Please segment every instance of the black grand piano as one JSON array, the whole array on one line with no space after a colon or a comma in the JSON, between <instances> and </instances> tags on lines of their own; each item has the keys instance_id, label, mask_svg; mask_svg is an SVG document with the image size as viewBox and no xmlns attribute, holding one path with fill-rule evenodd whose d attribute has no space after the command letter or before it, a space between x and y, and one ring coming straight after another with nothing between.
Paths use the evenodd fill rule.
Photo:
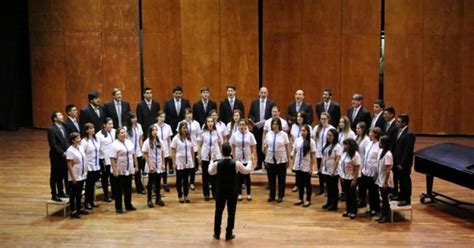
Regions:
<instances>
[{"instance_id":1,"label":"black grand piano","mask_svg":"<svg viewBox=\"0 0 474 248\"><path fill-rule=\"evenodd\" d=\"M437 200L447 204L456 206L463 205L474 205L474 204L460 201L437 192L433 191L433 181L435 176L436 177L474 190L474 148L468 146L452 143L442 143L425 148L420 150L415 153L415 171L426 174L426 181L427 193L420 195L420 202L425 203L426 199L430 199L432 203ZM450 202L443 200L445 199L451 200Z\"/></svg>"}]
</instances>

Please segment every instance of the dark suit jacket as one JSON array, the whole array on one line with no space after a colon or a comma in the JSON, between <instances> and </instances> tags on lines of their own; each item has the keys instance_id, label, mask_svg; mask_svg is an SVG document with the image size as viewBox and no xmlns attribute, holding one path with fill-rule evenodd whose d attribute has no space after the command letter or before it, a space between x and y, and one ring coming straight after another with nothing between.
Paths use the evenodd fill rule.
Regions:
<instances>
[{"instance_id":1,"label":"dark suit jacket","mask_svg":"<svg viewBox=\"0 0 474 248\"><path fill-rule=\"evenodd\" d=\"M381 130L383 130L382 135L386 135L390 137L391 143L391 149L392 154L394 154L394 150L396 138L397 138L398 130L397 126L396 125L396 121L397 120L393 121L388 130L389 131L386 131L386 127L388 124L388 122L386 122L384 123L385 127Z\"/></svg>"},{"instance_id":2,"label":"dark suit jacket","mask_svg":"<svg viewBox=\"0 0 474 248\"><path fill-rule=\"evenodd\" d=\"M244 106L241 100L235 98L234 103L234 109L231 109L230 103L226 97L225 99L221 101L219 108L219 119L226 124L230 122L232 122L231 121L233 117L233 110L239 109L242 113L243 117L245 113Z\"/></svg>"},{"instance_id":3,"label":"dark suit jacket","mask_svg":"<svg viewBox=\"0 0 474 248\"><path fill-rule=\"evenodd\" d=\"M48 129L47 134L48 142L50 149L49 154L51 162L51 166L53 167L64 166L65 159L64 154L68 148L69 146L67 136L67 131L65 127L63 125L66 138L62 135L62 132L61 132L59 127L53 124Z\"/></svg>"},{"instance_id":4,"label":"dark suit jacket","mask_svg":"<svg viewBox=\"0 0 474 248\"><path fill-rule=\"evenodd\" d=\"M304 111L306 113L307 119L306 124L310 124L311 125L313 121L313 110L311 104L305 101L304 100L300 108L300 111ZM296 122L296 117L297 113L296 108L296 102L294 102L288 106L288 112L287 110L288 116L287 115L288 124L291 125Z\"/></svg>"},{"instance_id":5,"label":"dark suit jacket","mask_svg":"<svg viewBox=\"0 0 474 248\"><path fill-rule=\"evenodd\" d=\"M102 127L103 123L106 119L106 115L104 110L102 106L99 106L100 117L98 116L90 104L88 104L88 105L81 109L81 110L79 118L79 123L81 130L83 136L84 134L84 126L86 123L90 123L94 124L95 132L98 132Z\"/></svg>"},{"instance_id":6,"label":"dark suit jacket","mask_svg":"<svg viewBox=\"0 0 474 248\"><path fill-rule=\"evenodd\" d=\"M136 109L137 119L138 121L142 126L144 134L144 137L147 137L148 133L148 127L152 125L158 121L156 119L160 110L160 105L157 101L153 100L152 99L151 105L151 109L149 109L145 99L138 104Z\"/></svg>"},{"instance_id":7,"label":"dark suit jacket","mask_svg":"<svg viewBox=\"0 0 474 248\"><path fill-rule=\"evenodd\" d=\"M329 122L332 126L336 127L338 126L341 115L341 112L339 104L336 102L331 100L328 111L326 111L330 114L331 118L330 122ZM321 101L317 103L316 108L316 113L319 119L321 115L321 113L325 112L324 103L325 102Z\"/></svg>"},{"instance_id":8,"label":"dark suit jacket","mask_svg":"<svg viewBox=\"0 0 474 248\"><path fill-rule=\"evenodd\" d=\"M248 114L248 118L254 122L258 122L260 119L260 98L258 98L251 102L251 104L250 109ZM263 119L266 120L272 117L271 112L272 108L277 104L272 100L267 98L266 103Z\"/></svg>"},{"instance_id":9,"label":"dark suit jacket","mask_svg":"<svg viewBox=\"0 0 474 248\"><path fill-rule=\"evenodd\" d=\"M383 117L383 112L377 120L375 124L375 127L378 127L382 129L382 131L384 131L385 125L385 119ZM373 120L372 118L371 123ZM375 119L375 116L374 117Z\"/></svg>"},{"instance_id":10,"label":"dark suit jacket","mask_svg":"<svg viewBox=\"0 0 474 248\"><path fill-rule=\"evenodd\" d=\"M208 100L208 103L205 110L204 107L204 106L201 99L193 104L193 119L199 122L199 123L202 128L202 126L206 121L207 116L208 118L209 112L209 111L214 109L215 110L217 111L217 105L214 101Z\"/></svg>"},{"instance_id":11,"label":"dark suit jacket","mask_svg":"<svg viewBox=\"0 0 474 248\"><path fill-rule=\"evenodd\" d=\"M164 109L163 109L166 114L166 117L165 122L170 125L174 134L176 133L176 129L179 122L185 118L185 110L186 108L190 108L190 105L188 100L182 98L181 101L181 106L179 116L177 113L173 97L165 102Z\"/></svg>"},{"instance_id":12,"label":"dark suit jacket","mask_svg":"<svg viewBox=\"0 0 474 248\"><path fill-rule=\"evenodd\" d=\"M404 169L405 172L409 173L412 165L414 152L414 146L416 138L414 134L410 128L406 128L400 136L395 142L394 151L393 158L394 156L394 166L401 165Z\"/></svg>"},{"instance_id":13,"label":"dark suit jacket","mask_svg":"<svg viewBox=\"0 0 474 248\"><path fill-rule=\"evenodd\" d=\"M356 131L356 127L357 123L361 122L365 122L368 128L370 127L372 118L371 117L370 113L366 108L362 107L360 109L358 112L356 117L355 120L352 120L352 116L354 109L353 107L352 107L348 109L347 113L347 117L350 119L351 123L351 128L355 133Z\"/></svg>"},{"instance_id":14,"label":"dark suit jacket","mask_svg":"<svg viewBox=\"0 0 474 248\"><path fill-rule=\"evenodd\" d=\"M104 104L104 108L106 116L112 118L115 130L119 127L118 118L118 117L115 106L115 102L113 100ZM121 116L122 126L125 126L126 123L125 123L131 110L130 106L128 102L122 100L121 103Z\"/></svg>"},{"instance_id":15,"label":"dark suit jacket","mask_svg":"<svg viewBox=\"0 0 474 248\"><path fill-rule=\"evenodd\" d=\"M65 128L66 126L66 130L68 135L73 132L80 132L74 124L72 120L70 118L66 117L66 121L64 123ZM79 119L78 121L77 119L75 120L79 122L78 123L79 127L80 127Z\"/></svg>"}]
</instances>

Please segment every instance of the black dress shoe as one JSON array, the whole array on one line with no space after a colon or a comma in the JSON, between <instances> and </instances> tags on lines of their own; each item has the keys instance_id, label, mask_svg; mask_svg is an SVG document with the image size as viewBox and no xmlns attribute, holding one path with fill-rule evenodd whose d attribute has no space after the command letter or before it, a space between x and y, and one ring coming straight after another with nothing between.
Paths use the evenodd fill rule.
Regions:
<instances>
[{"instance_id":1,"label":"black dress shoe","mask_svg":"<svg viewBox=\"0 0 474 248\"><path fill-rule=\"evenodd\" d=\"M130 207L126 207L126 210L131 211L136 211L137 209L135 207L131 206Z\"/></svg>"},{"instance_id":2,"label":"black dress shoe","mask_svg":"<svg viewBox=\"0 0 474 248\"><path fill-rule=\"evenodd\" d=\"M350 219L355 219L357 216L357 214L351 214L349 215Z\"/></svg>"},{"instance_id":3,"label":"black dress shoe","mask_svg":"<svg viewBox=\"0 0 474 248\"><path fill-rule=\"evenodd\" d=\"M82 210L78 211L79 214L84 215L89 215L89 212L85 210L81 209Z\"/></svg>"},{"instance_id":4,"label":"black dress shoe","mask_svg":"<svg viewBox=\"0 0 474 248\"><path fill-rule=\"evenodd\" d=\"M358 204L358 208L363 208L367 206L368 205L364 202L359 202Z\"/></svg>"},{"instance_id":5,"label":"black dress shoe","mask_svg":"<svg viewBox=\"0 0 474 248\"><path fill-rule=\"evenodd\" d=\"M147 201L147 205L149 208L153 208L154 206L152 201L150 200Z\"/></svg>"},{"instance_id":6,"label":"black dress shoe","mask_svg":"<svg viewBox=\"0 0 474 248\"><path fill-rule=\"evenodd\" d=\"M86 203L85 205L85 209L88 210L92 210L92 205L90 203Z\"/></svg>"},{"instance_id":7,"label":"black dress shoe","mask_svg":"<svg viewBox=\"0 0 474 248\"><path fill-rule=\"evenodd\" d=\"M331 205L327 204L323 204L325 205L322 205L322 209L329 209L327 208Z\"/></svg>"},{"instance_id":8,"label":"black dress shoe","mask_svg":"<svg viewBox=\"0 0 474 248\"><path fill-rule=\"evenodd\" d=\"M308 201L304 203L303 206L304 207L306 208L310 206L311 204L312 203Z\"/></svg>"},{"instance_id":9,"label":"black dress shoe","mask_svg":"<svg viewBox=\"0 0 474 248\"><path fill-rule=\"evenodd\" d=\"M386 223L390 222L389 218L385 217L381 217L378 221L378 223L383 224L381 223Z\"/></svg>"},{"instance_id":10,"label":"black dress shoe","mask_svg":"<svg viewBox=\"0 0 474 248\"><path fill-rule=\"evenodd\" d=\"M210 199L210 197L208 196L204 196L204 200L207 201L211 200Z\"/></svg>"},{"instance_id":11,"label":"black dress shoe","mask_svg":"<svg viewBox=\"0 0 474 248\"><path fill-rule=\"evenodd\" d=\"M278 198L277 201L277 203L279 203L283 202L283 198Z\"/></svg>"},{"instance_id":12,"label":"black dress shoe","mask_svg":"<svg viewBox=\"0 0 474 248\"><path fill-rule=\"evenodd\" d=\"M322 189L318 191L316 195L323 195L324 193L324 189Z\"/></svg>"},{"instance_id":13,"label":"black dress shoe","mask_svg":"<svg viewBox=\"0 0 474 248\"><path fill-rule=\"evenodd\" d=\"M164 206L165 205L163 201L160 199L159 199L155 201L155 204L159 206Z\"/></svg>"},{"instance_id":14,"label":"black dress shoe","mask_svg":"<svg viewBox=\"0 0 474 248\"><path fill-rule=\"evenodd\" d=\"M269 198L268 197L267 202L271 202L275 201L275 198Z\"/></svg>"},{"instance_id":15,"label":"black dress shoe","mask_svg":"<svg viewBox=\"0 0 474 248\"><path fill-rule=\"evenodd\" d=\"M190 201L188 197L184 197L186 198L184 199L186 203L190 203Z\"/></svg>"},{"instance_id":16,"label":"black dress shoe","mask_svg":"<svg viewBox=\"0 0 474 248\"><path fill-rule=\"evenodd\" d=\"M112 202L112 200L109 195L105 195L104 197L104 201L107 202Z\"/></svg>"},{"instance_id":17,"label":"black dress shoe","mask_svg":"<svg viewBox=\"0 0 474 248\"><path fill-rule=\"evenodd\" d=\"M69 216L72 218L80 219L81 218L79 213L77 212L73 213Z\"/></svg>"},{"instance_id":18,"label":"black dress shoe","mask_svg":"<svg viewBox=\"0 0 474 248\"><path fill-rule=\"evenodd\" d=\"M58 193L58 197L61 198L69 198L69 195L64 193L60 193L59 195Z\"/></svg>"},{"instance_id":19,"label":"black dress shoe","mask_svg":"<svg viewBox=\"0 0 474 248\"><path fill-rule=\"evenodd\" d=\"M397 206L405 206L410 205L410 202L406 201L400 201Z\"/></svg>"},{"instance_id":20,"label":"black dress shoe","mask_svg":"<svg viewBox=\"0 0 474 248\"><path fill-rule=\"evenodd\" d=\"M231 240L235 238L235 235L233 234L229 235L226 235L226 241L227 241Z\"/></svg>"},{"instance_id":21,"label":"black dress shoe","mask_svg":"<svg viewBox=\"0 0 474 248\"><path fill-rule=\"evenodd\" d=\"M220 235L216 234L214 234L213 237L215 240L220 240Z\"/></svg>"},{"instance_id":22,"label":"black dress shoe","mask_svg":"<svg viewBox=\"0 0 474 248\"><path fill-rule=\"evenodd\" d=\"M326 209L329 211L336 211L338 208L335 206L330 206Z\"/></svg>"},{"instance_id":23,"label":"black dress shoe","mask_svg":"<svg viewBox=\"0 0 474 248\"><path fill-rule=\"evenodd\" d=\"M165 192L170 192L170 189L168 185L166 184L164 184L163 187Z\"/></svg>"},{"instance_id":24,"label":"black dress shoe","mask_svg":"<svg viewBox=\"0 0 474 248\"><path fill-rule=\"evenodd\" d=\"M62 202L62 200L57 196L52 196L51 200L55 201L56 202Z\"/></svg>"},{"instance_id":25,"label":"black dress shoe","mask_svg":"<svg viewBox=\"0 0 474 248\"><path fill-rule=\"evenodd\" d=\"M185 203L185 202L184 198L179 198L179 203Z\"/></svg>"},{"instance_id":26,"label":"black dress shoe","mask_svg":"<svg viewBox=\"0 0 474 248\"><path fill-rule=\"evenodd\" d=\"M99 207L99 205L94 202L93 203L92 201L91 206L95 208Z\"/></svg>"},{"instance_id":27,"label":"black dress shoe","mask_svg":"<svg viewBox=\"0 0 474 248\"><path fill-rule=\"evenodd\" d=\"M142 189L142 190L137 191L138 194L142 194L145 195L146 193L146 191Z\"/></svg>"},{"instance_id":28,"label":"black dress shoe","mask_svg":"<svg viewBox=\"0 0 474 248\"><path fill-rule=\"evenodd\" d=\"M301 200L298 201L293 204L297 206L299 205L302 205L303 203L303 201Z\"/></svg>"},{"instance_id":29,"label":"black dress shoe","mask_svg":"<svg viewBox=\"0 0 474 248\"><path fill-rule=\"evenodd\" d=\"M346 212L342 214L342 217L349 217L350 215L350 214Z\"/></svg>"},{"instance_id":30,"label":"black dress shoe","mask_svg":"<svg viewBox=\"0 0 474 248\"><path fill-rule=\"evenodd\" d=\"M121 214L125 213L124 212L124 210L122 209L116 209L116 213Z\"/></svg>"}]
</instances>

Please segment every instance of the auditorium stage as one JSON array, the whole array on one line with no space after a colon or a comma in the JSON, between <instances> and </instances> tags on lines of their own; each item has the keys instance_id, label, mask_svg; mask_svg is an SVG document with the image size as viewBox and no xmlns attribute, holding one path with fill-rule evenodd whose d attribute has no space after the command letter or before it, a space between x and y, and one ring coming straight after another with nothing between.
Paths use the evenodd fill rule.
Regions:
<instances>
[{"instance_id":1,"label":"auditorium stage","mask_svg":"<svg viewBox=\"0 0 474 248\"><path fill-rule=\"evenodd\" d=\"M105 203L99 200L100 207L93 210L91 215L79 219L63 218L60 211L46 218L45 203L50 197L48 147L45 130L23 129L17 132L0 131L0 243L2 247L67 246L92 246L115 247L119 246L192 247L211 247L223 245L244 247L325 246L409 246L473 247L474 243L474 207L467 207L471 212L457 209L441 203L430 205L420 204L418 196L425 191L425 176L413 171L413 223L399 218L395 223L379 224L362 214L354 221L341 217L345 203L340 203L338 212L327 212L320 209L324 198L320 196L314 197L309 208L293 206L297 194L291 192L291 185L294 181L293 177L288 177L285 201L279 204L266 202L267 196L263 183L267 178L263 175L255 175L251 178L257 183L253 187L253 201L244 200L238 204L235 233L237 238L230 242L212 240L214 206L212 201L207 202L203 200L200 184L190 194L191 204L179 204L174 187L163 199L167 206L148 209L145 195L132 194L133 204L139 210L119 215L115 213L113 203ZM435 178L435 190L461 200L474 202L474 191ZM416 150L436 143L453 142L474 146L474 138L443 138L417 137Z\"/></svg>"}]
</instances>

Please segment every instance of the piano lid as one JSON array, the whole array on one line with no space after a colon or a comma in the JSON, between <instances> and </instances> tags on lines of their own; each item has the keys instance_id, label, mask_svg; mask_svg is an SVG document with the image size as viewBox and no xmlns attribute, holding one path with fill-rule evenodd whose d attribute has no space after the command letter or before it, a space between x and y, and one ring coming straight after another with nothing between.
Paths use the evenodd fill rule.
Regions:
<instances>
[{"instance_id":1,"label":"piano lid","mask_svg":"<svg viewBox=\"0 0 474 248\"><path fill-rule=\"evenodd\" d=\"M441 143L420 150L415 153L415 156L440 164L445 165L451 167L456 167L456 169L468 172L469 173L474 173L474 147L453 143Z\"/></svg>"}]
</instances>

